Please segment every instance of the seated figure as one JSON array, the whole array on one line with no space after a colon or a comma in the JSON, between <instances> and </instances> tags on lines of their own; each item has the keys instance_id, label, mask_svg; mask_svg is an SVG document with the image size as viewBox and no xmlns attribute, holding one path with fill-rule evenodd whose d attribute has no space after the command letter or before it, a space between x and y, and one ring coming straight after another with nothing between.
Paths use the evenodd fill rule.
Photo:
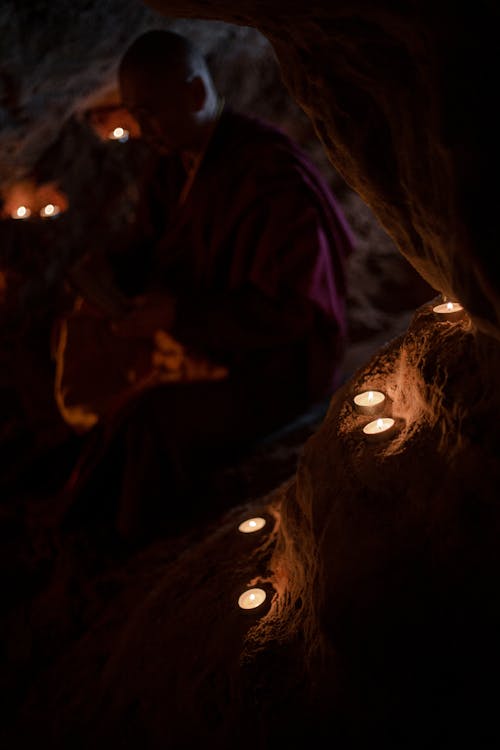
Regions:
<instances>
[{"instance_id":1,"label":"seated figure","mask_svg":"<svg viewBox=\"0 0 500 750\"><path fill-rule=\"evenodd\" d=\"M70 481L85 513L97 496L112 504L118 530L125 538L140 535L146 527L160 528L189 504L195 485L199 489L214 466L228 462L256 440L285 425L330 396L342 380L341 362L346 342L346 261L354 247L353 234L327 182L303 151L278 127L232 110L218 94L204 57L187 38L166 30L152 30L137 38L126 52L118 69L123 104L138 122L142 137L159 155L142 191L137 222L126 245L110 257L115 284L129 304L123 316L106 325L127 352L141 350L142 373L107 405L103 403L89 419L89 444ZM60 352L61 378L70 364ZM92 318L92 326L106 322L102 313Z\"/></svg>"}]
</instances>

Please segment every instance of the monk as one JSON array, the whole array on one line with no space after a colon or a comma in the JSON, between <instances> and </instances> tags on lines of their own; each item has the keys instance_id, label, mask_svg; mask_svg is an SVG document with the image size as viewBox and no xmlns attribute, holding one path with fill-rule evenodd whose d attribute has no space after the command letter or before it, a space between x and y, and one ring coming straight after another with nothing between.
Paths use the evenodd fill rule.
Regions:
<instances>
[{"instance_id":1,"label":"monk","mask_svg":"<svg viewBox=\"0 0 500 750\"><path fill-rule=\"evenodd\" d=\"M115 510L119 533L132 537L149 525L159 529L185 510L197 482L202 487L212 468L241 454L252 442L283 426L331 395L342 379L341 363L346 341L346 261L354 247L353 234L327 183L302 150L277 127L231 110L218 93L204 57L188 39L170 31L154 29L135 39L119 65L119 82L123 103L140 125L141 136L159 155L143 193L136 226L128 244L111 258L117 285L134 303L126 316L112 325L115 334L124 338L130 348L163 330L178 343L186 355L208 362L207 376L158 384L144 389L94 427L93 462L91 496L117 494ZM104 492L104 465L113 478ZM96 477L101 477L101 490L97 492Z\"/></svg>"}]
</instances>

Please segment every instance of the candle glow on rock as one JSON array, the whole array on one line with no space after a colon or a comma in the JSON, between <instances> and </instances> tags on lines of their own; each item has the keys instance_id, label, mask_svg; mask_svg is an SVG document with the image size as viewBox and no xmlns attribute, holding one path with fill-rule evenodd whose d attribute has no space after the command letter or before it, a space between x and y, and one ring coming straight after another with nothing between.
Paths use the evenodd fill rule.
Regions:
<instances>
[{"instance_id":1,"label":"candle glow on rock","mask_svg":"<svg viewBox=\"0 0 500 750\"><path fill-rule=\"evenodd\" d=\"M266 598L266 593L263 589L259 588L253 588L248 590L241 594L238 600L238 604L240 608L247 610L256 608L264 602Z\"/></svg>"},{"instance_id":2,"label":"candle glow on rock","mask_svg":"<svg viewBox=\"0 0 500 750\"><path fill-rule=\"evenodd\" d=\"M261 517L255 517L246 520L238 525L238 530L243 533L252 533L258 531L264 527L266 523L265 519Z\"/></svg>"},{"instance_id":3,"label":"candle glow on rock","mask_svg":"<svg viewBox=\"0 0 500 750\"><path fill-rule=\"evenodd\" d=\"M19 205L12 215L12 218L19 219L25 219L30 217L31 213L30 209L23 205Z\"/></svg>"},{"instance_id":4,"label":"candle glow on rock","mask_svg":"<svg viewBox=\"0 0 500 750\"><path fill-rule=\"evenodd\" d=\"M367 435L377 435L386 432L392 428L395 424L395 420L391 418L387 417L382 417L370 422L363 427L363 432Z\"/></svg>"},{"instance_id":5,"label":"candle glow on rock","mask_svg":"<svg viewBox=\"0 0 500 750\"><path fill-rule=\"evenodd\" d=\"M365 391L358 394L353 399L357 410L361 413L370 414L374 413L382 407L386 398L382 392L370 390L369 391Z\"/></svg>"}]
</instances>

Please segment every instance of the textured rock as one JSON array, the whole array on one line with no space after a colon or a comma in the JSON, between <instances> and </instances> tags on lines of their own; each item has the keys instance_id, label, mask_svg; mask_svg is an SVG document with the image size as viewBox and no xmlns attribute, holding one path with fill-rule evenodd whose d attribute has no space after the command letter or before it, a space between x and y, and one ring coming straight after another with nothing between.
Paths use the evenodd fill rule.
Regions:
<instances>
[{"instance_id":1,"label":"textured rock","mask_svg":"<svg viewBox=\"0 0 500 750\"><path fill-rule=\"evenodd\" d=\"M161 541L138 558L113 581L101 581L98 590L122 590L107 605L101 593L101 613L74 644L63 651L33 687L14 734L28 746L37 737L56 749L69 747L76 732L80 748L180 747L191 750L208 741L220 749L285 747L293 739L311 743L329 740L334 747L361 747L375 735L384 747L422 747L432 734L438 746L496 746L498 739L495 684L500 658L497 636L500 618L497 590L500 520L497 489L500 477L497 443L499 390L487 386L487 372L498 370L499 351L495 341L477 337L468 318L456 323L437 320L429 305L418 310L406 333L377 354L334 396L322 425L306 443L296 474L269 495L236 508L176 546ZM367 386L383 390L389 398L383 413L396 419L397 431L368 443L361 429L371 418L354 411L352 397ZM270 594L262 609L243 613L235 606L239 592L261 584ZM58 623L51 605L60 601L60 582L32 608L32 616ZM255 535L240 535L236 525L246 517L265 514L269 524Z\"/></svg>"}]
</instances>

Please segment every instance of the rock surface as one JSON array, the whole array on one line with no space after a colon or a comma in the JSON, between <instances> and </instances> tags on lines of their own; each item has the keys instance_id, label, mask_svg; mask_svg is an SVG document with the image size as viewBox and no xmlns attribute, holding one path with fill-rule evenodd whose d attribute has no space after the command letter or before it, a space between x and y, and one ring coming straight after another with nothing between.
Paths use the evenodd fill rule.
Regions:
<instances>
[{"instance_id":1,"label":"rock surface","mask_svg":"<svg viewBox=\"0 0 500 750\"><path fill-rule=\"evenodd\" d=\"M497 490L500 474L496 445L498 392L476 382L475 373L498 368L499 350L491 340L477 339L468 317L456 323L437 320L429 305L418 310L406 334L390 343L337 392L320 427L306 442L296 474L269 494L234 508L186 542L160 542L135 558L117 579L101 579L100 588L111 593L83 634L54 658L50 668L41 673L24 705L15 733L28 747L38 737L57 749L70 746L76 734L81 750L106 747L195 748L206 742L218 748L283 747L294 738L309 743L329 740L339 747L360 747L374 737L385 747L451 746L461 741L482 748L498 741L493 684L500 657L497 638L500 615L496 586L499 562L498 537L500 521ZM352 396L370 386L388 395L382 415L396 419L396 431L367 440L361 428L373 418L355 411ZM255 611L242 612L236 604L240 592L257 585L268 592L267 602ZM263 514L268 524L256 534L242 535L236 528L241 520ZM51 597L36 601L33 612L50 612Z\"/></svg>"}]
</instances>

